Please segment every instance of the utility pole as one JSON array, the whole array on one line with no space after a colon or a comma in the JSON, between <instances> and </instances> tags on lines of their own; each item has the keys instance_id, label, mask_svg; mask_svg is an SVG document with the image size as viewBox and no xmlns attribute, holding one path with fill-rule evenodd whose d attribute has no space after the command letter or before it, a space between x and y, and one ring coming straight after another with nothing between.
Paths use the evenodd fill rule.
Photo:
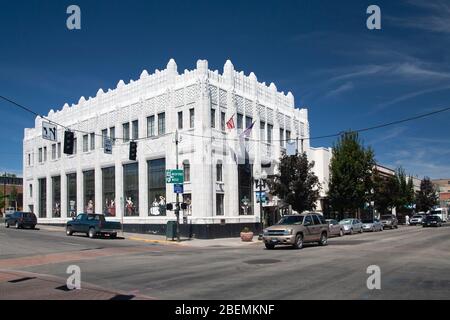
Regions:
<instances>
[{"instance_id":1,"label":"utility pole","mask_svg":"<svg viewBox=\"0 0 450 320\"><path fill-rule=\"evenodd\" d=\"M179 220L180 213L179 194L177 191L176 196L176 201L175 212L177 220L176 222L176 226L177 242L180 242ZM178 130L176 130L175 134L176 154L176 167L177 171L179 169L178 158L178 149L179 137Z\"/></svg>"},{"instance_id":2,"label":"utility pole","mask_svg":"<svg viewBox=\"0 0 450 320\"><path fill-rule=\"evenodd\" d=\"M5 171L4 175L3 190L4 207L3 215L4 214L6 214L6 207L7 209L6 202L6 175L7 175Z\"/></svg>"}]
</instances>

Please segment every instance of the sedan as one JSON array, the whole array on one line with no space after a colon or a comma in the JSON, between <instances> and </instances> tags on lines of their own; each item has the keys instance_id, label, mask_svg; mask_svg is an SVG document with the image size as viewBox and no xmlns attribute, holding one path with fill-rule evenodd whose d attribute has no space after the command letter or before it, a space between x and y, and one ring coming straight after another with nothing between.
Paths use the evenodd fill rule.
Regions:
<instances>
[{"instance_id":1,"label":"sedan","mask_svg":"<svg viewBox=\"0 0 450 320\"><path fill-rule=\"evenodd\" d=\"M422 215L416 214L418 215L414 215L410 220L410 225L421 225L425 216L426 215Z\"/></svg>"},{"instance_id":2,"label":"sedan","mask_svg":"<svg viewBox=\"0 0 450 320\"><path fill-rule=\"evenodd\" d=\"M346 234L352 234L356 232L362 233L363 231L363 225L359 219L348 218L340 221L339 224L343 226L345 235Z\"/></svg>"},{"instance_id":3,"label":"sedan","mask_svg":"<svg viewBox=\"0 0 450 320\"><path fill-rule=\"evenodd\" d=\"M363 226L363 230L365 231L369 231L373 232L378 231L383 231L383 226L381 222L377 219L364 219L366 220L362 220Z\"/></svg>"},{"instance_id":4,"label":"sedan","mask_svg":"<svg viewBox=\"0 0 450 320\"><path fill-rule=\"evenodd\" d=\"M443 222L440 217L431 215L427 215L429 216L425 217L422 223L422 226L425 227L438 227L442 226Z\"/></svg>"},{"instance_id":5,"label":"sedan","mask_svg":"<svg viewBox=\"0 0 450 320\"><path fill-rule=\"evenodd\" d=\"M328 223L329 227L329 235L332 236L338 236L342 237L344 234L344 227L341 225L340 225L338 221L333 219L327 219L326 222Z\"/></svg>"}]
</instances>

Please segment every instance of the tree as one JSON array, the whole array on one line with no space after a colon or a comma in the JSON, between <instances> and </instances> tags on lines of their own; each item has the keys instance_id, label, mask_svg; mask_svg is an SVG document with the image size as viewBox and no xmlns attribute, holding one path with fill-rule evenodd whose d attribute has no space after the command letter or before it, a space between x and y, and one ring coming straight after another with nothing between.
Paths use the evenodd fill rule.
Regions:
<instances>
[{"instance_id":1,"label":"tree","mask_svg":"<svg viewBox=\"0 0 450 320\"><path fill-rule=\"evenodd\" d=\"M308 162L306 153L289 156L283 154L280 160L279 173L269 181L271 193L279 197L292 206L292 208L298 212L302 212L306 210L314 210L316 207L316 202L319 198L320 184L317 176L312 171L315 162Z\"/></svg>"},{"instance_id":2,"label":"tree","mask_svg":"<svg viewBox=\"0 0 450 320\"><path fill-rule=\"evenodd\" d=\"M426 212L438 203L438 195L436 190L434 186L429 177L425 177L421 182L420 186L420 190L416 194L416 208L418 211L422 211Z\"/></svg>"},{"instance_id":3,"label":"tree","mask_svg":"<svg viewBox=\"0 0 450 320\"><path fill-rule=\"evenodd\" d=\"M2 191L0 191L0 210L4 208L5 206L5 200L6 202L5 196L4 196Z\"/></svg>"},{"instance_id":4,"label":"tree","mask_svg":"<svg viewBox=\"0 0 450 320\"><path fill-rule=\"evenodd\" d=\"M374 206L376 210L382 214L392 210L395 206L395 195L397 191L397 187L396 180L394 176L390 176L386 177L381 176L378 170L374 170L374 189L373 196Z\"/></svg>"},{"instance_id":5,"label":"tree","mask_svg":"<svg viewBox=\"0 0 450 320\"><path fill-rule=\"evenodd\" d=\"M372 150L363 146L358 136L358 133L350 131L342 134L334 146L330 166L330 179L328 195L332 209L339 212L340 218L344 218L344 213L359 213L360 209L364 207L364 204L370 201L372 191L373 187L372 172L375 165L374 154Z\"/></svg>"}]
</instances>

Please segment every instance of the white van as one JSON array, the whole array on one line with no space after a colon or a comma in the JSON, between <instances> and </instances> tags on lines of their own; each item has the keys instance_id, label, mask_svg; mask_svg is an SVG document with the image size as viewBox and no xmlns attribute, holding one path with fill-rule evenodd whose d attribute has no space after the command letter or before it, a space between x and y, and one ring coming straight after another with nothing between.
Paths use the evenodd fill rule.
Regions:
<instances>
[{"instance_id":1,"label":"white van","mask_svg":"<svg viewBox=\"0 0 450 320\"><path fill-rule=\"evenodd\" d=\"M432 215L439 216L443 222L447 222L448 220L448 212L447 208L437 208L430 210L429 214Z\"/></svg>"}]
</instances>

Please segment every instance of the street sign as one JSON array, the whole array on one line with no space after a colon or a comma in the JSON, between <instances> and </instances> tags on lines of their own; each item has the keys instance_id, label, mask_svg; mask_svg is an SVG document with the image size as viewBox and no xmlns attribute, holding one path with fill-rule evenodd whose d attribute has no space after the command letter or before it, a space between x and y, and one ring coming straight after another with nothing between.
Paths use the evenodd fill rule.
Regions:
<instances>
[{"instance_id":1,"label":"street sign","mask_svg":"<svg viewBox=\"0 0 450 320\"><path fill-rule=\"evenodd\" d=\"M266 195L266 192L265 191L259 192L261 191L256 191L256 199L257 201L255 202L259 203L261 200L263 204L264 203L267 201Z\"/></svg>"},{"instance_id":2,"label":"street sign","mask_svg":"<svg viewBox=\"0 0 450 320\"><path fill-rule=\"evenodd\" d=\"M166 183L181 184L185 183L184 182L184 173L182 169L167 169L166 172Z\"/></svg>"},{"instance_id":3,"label":"street sign","mask_svg":"<svg viewBox=\"0 0 450 320\"><path fill-rule=\"evenodd\" d=\"M107 137L105 137L104 142L104 153L107 154L112 154L112 139L111 139Z\"/></svg>"},{"instance_id":4,"label":"street sign","mask_svg":"<svg viewBox=\"0 0 450 320\"><path fill-rule=\"evenodd\" d=\"M56 125L54 125L48 122L42 122L42 138L45 139L52 141L57 141L57 129Z\"/></svg>"},{"instance_id":5,"label":"street sign","mask_svg":"<svg viewBox=\"0 0 450 320\"><path fill-rule=\"evenodd\" d=\"M183 184L174 184L174 193L181 194L184 192Z\"/></svg>"}]
</instances>

